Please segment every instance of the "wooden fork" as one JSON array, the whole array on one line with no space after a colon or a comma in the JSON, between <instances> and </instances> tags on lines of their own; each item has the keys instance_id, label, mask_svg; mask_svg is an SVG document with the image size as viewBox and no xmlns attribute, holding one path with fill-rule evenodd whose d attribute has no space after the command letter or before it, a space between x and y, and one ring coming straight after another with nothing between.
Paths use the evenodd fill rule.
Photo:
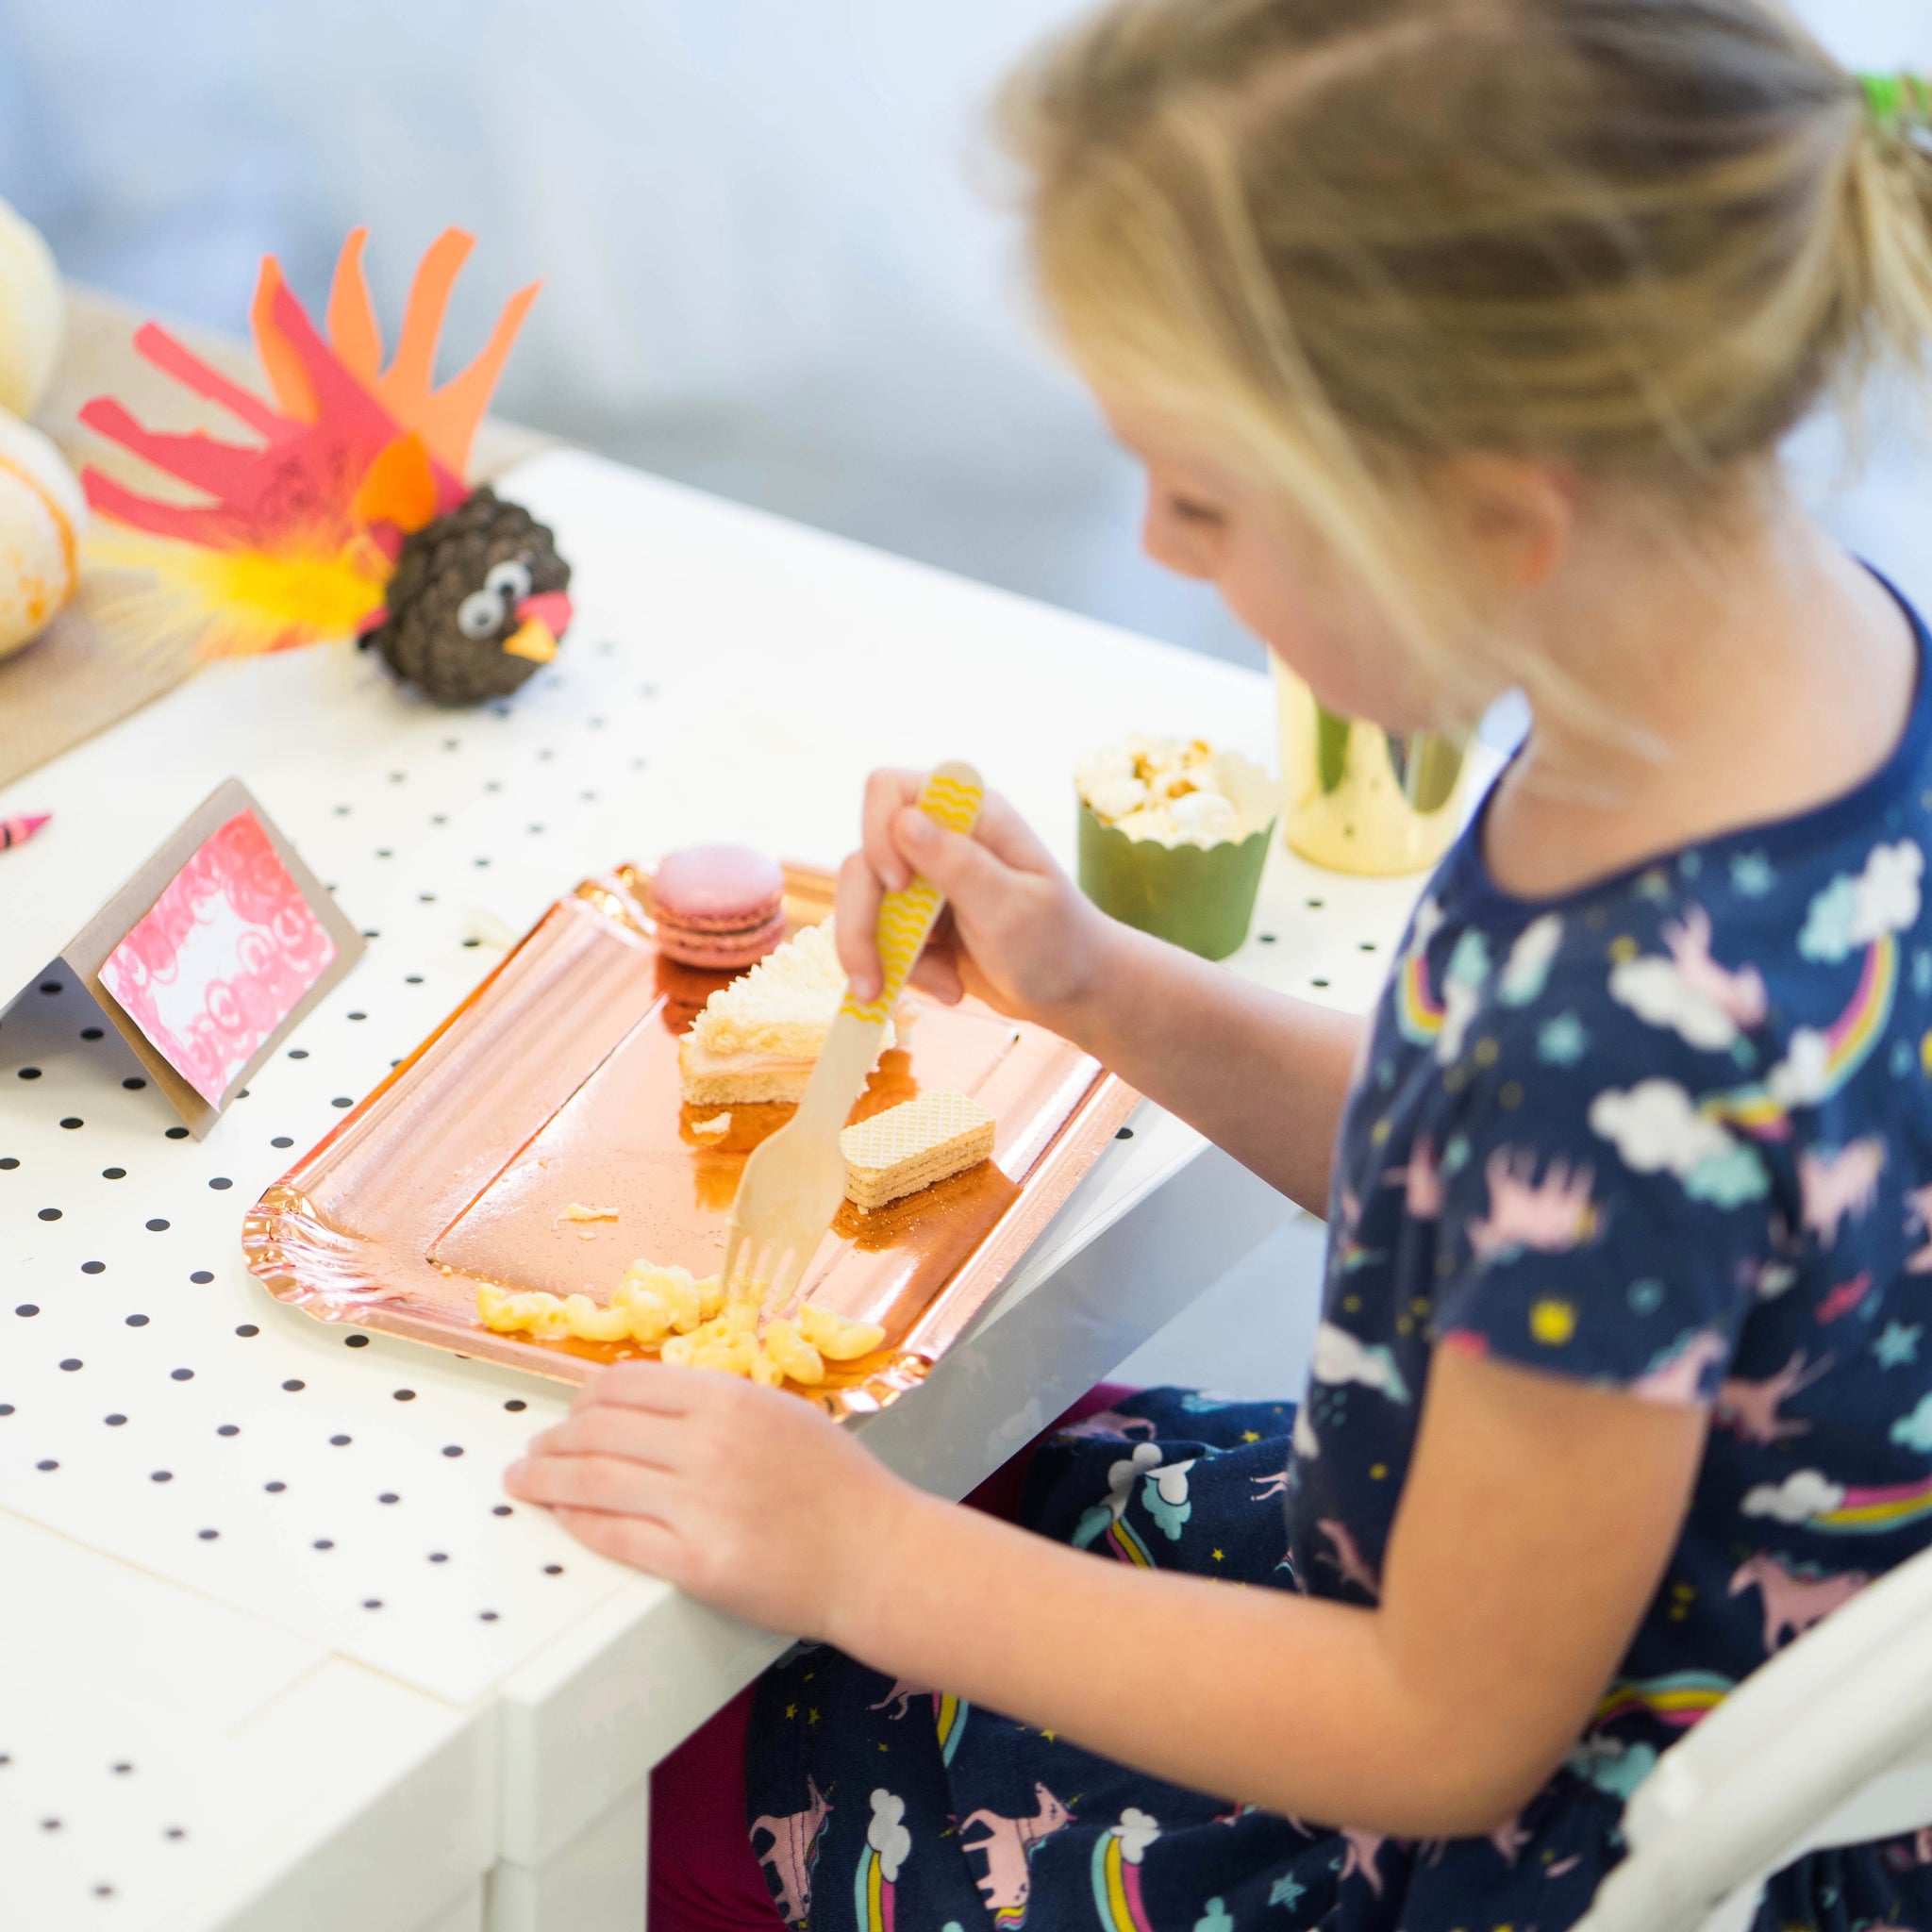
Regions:
<instances>
[{"instance_id":1,"label":"wooden fork","mask_svg":"<svg viewBox=\"0 0 1932 1932\"><path fill-rule=\"evenodd\" d=\"M755 1149L743 1169L727 1232L722 1278L728 1292L742 1269L744 1286L759 1286L767 1310L782 1308L837 1212L845 1190L845 1164L839 1139L876 1057L880 1034L943 906L942 894L930 881L917 875L908 887L884 894L875 935L885 978L879 994L861 1004L848 991L833 1023L792 1119ZM932 771L922 789L918 808L946 829L970 835L983 798L982 781L972 766L952 761Z\"/></svg>"}]
</instances>

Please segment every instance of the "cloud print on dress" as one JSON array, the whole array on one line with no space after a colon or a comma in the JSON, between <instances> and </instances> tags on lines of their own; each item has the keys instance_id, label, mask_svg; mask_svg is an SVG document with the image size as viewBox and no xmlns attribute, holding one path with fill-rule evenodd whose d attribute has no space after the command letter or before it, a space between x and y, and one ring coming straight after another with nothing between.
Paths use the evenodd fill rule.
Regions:
<instances>
[{"instance_id":1,"label":"cloud print on dress","mask_svg":"<svg viewBox=\"0 0 1932 1932\"><path fill-rule=\"evenodd\" d=\"M1324 1322L1318 1327L1311 1357L1312 1378L1326 1385L1355 1383L1382 1392L1397 1403L1407 1404L1410 1396L1391 1352L1385 1345L1366 1346L1353 1334L1336 1324Z\"/></svg>"},{"instance_id":2,"label":"cloud print on dress","mask_svg":"<svg viewBox=\"0 0 1932 1932\"><path fill-rule=\"evenodd\" d=\"M1594 1098L1587 1115L1592 1130L1614 1146L1626 1167L1639 1174L1669 1173L1682 1182L1690 1197L1727 1208L1766 1195L1770 1178L1757 1153L1699 1109L1681 1084L1654 1077L1626 1090L1608 1090Z\"/></svg>"},{"instance_id":3,"label":"cloud print on dress","mask_svg":"<svg viewBox=\"0 0 1932 1932\"><path fill-rule=\"evenodd\" d=\"M1825 963L1840 963L1856 949L1911 927L1920 917L1924 859L1921 847L1910 839L1874 848L1859 874L1840 874L1812 898L1797 946L1804 958Z\"/></svg>"},{"instance_id":4,"label":"cloud print on dress","mask_svg":"<svg viewBox=\"0 0 1932 1932\"><path fill-rule=\"evenodd\" d=\"M1114 1830L1121 1841L1123 1857L1130 1863L1139 1865L1148 1846L1160 1836L1158 1822L1153 1816L1130 1806L1123 1811Z\"/></svg>"},{"instance_id":5,"label":"cloud print on dress","mask_svg":"<svg viewBox=\"0 0 1932 1932\"><path fill-rule=\"evenodd\" d=\"M1743 1515L1769 1518L1793 1525L1835 1510L1844 1503L1845 1489L1813 1468L1796 1471L1778 1485L1758 1485L1748 1491L1740 1504Z\"/></svg>"},{"instance_id":6,"label":"cloud print on dress","mask_svg":"<svg viewBox=\"0 0 1932 1932\"><path fill-rule=\"evenodd\" d=\"M1932 1393L1928 1393L1912 1412L1894 1423L1890 1432L1890 1440L1895 1443L1924 1453L1932 1453Z\"/></svg>"},{"instance_id":7,"label":"cloud print on dress","mask_svg":"<svg viewBox=\"0 0 1932 1932\"><path fill-rule=\"evenodd\" d=\"M906 1807L904 1799L882 1789L875 1789L871 1795L872 1815L867 1833L867 1843L878 1855L881 1874L888 1883L895 1883L902 1866L911 1848L911 1835L903 1823Z\"/></svg>"},{"instance_id":8,"label":"cloud print on dress","mask_svg":"<svg viewBox=\"0 0 1932 1932\"><path fill-rule=\"evenodd\" d=\"M1730 1013L1682 980L1675 960L1657 954L1620 962L1609 972L1608 990L1613 999L1651 1025L1672 1028L1690 1046L1708 1051L1727 1051L1739 1038L1740 1026Z\"/></svg>"},{"instance_id":9,"label":"cloud print on dress","mask_svg":"<svg viewBox=\"0 0 1932 1932\"><path fill-rule=\"evenodd\" d=\"M1468 1031L1481 1006L1481 991L1491 966L1486 942L1479 931L1472 928L1462 933L1445 969L1441 993L1444 1015L1435 1048L1438 1062L1448 1066L1461 1056Z\"/></svg>"}]
</instances>

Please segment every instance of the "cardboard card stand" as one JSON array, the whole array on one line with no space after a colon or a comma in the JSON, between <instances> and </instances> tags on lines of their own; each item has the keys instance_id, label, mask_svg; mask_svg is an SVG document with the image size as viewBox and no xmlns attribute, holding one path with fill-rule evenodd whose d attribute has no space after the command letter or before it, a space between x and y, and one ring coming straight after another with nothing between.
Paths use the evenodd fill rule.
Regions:
<instances>
[{"instance_id":1,"label":"cardboard card stand","mask_svg":"<svg viewBox=\"0 0 1932 1932\"><path fill-rule=\"evenodd\" d=\"M58 954L124 1038L197 1141L205 1137L227 1103L362 957L366 944L325 889L242 783L232 778L221 785L171 834ZM208 1100L142 1029L101 975L125 941L159 903L176 879L216 834L242 812L253 815L310 914L333 944L333 956L239 1068L228 1075L217 1100Z\"/></svg>"}]
</instances>

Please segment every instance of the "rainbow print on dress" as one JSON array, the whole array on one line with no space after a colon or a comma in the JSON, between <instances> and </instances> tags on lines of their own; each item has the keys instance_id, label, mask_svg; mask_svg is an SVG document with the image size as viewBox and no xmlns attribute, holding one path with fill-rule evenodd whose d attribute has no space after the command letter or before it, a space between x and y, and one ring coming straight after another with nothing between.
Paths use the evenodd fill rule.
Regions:
<instances>
[{"instance_id":1,"label":"rainbow print on dress","mask_svg":"<svg viewBox=\"0 0 1932 1932\"><path fill-rule=\"evenodd\" d=\"M1690 1727L1715 1708L1735 1687L1732 1680L1713 1673L1688 1671L1640 1680L1619 1680L1613 1683L1591 1714L1591 1729L1641 1710L1661 1723L1678 1730Z\"/></svg>"},{"instance_id":2,"label":"rainbow print on dress","mask_svg":"<svg viewBox=\"0 0 1932 1932\"><path fill-rule=\"evenodd\" d=\"M1418 941L1404 958L1398 973L1395 985L1396 1016L1401 1032L1410 1043L1422 1045L1430 1044L1441 1034L1446 1009L1430 985L1424 945Z\"/></svg>"},{"instance_id":3,"label":"rainbow print on dress","mask_svg":"<svg viewBox=\"0 0 1932 1932\"><path fill-rule=\"evenodd\" d=\"M1789 1133L1790 1107L1821 1105L1837 1095L1864 1064L1890 1024L1899 981L1901 951L1896 936L1886 933L1868 946L1857 983L1847 1006L1827 1029L1798 1028L1792 1035L1786 1058L1765 1082L1706 1100L1701 1110L1709 1117L1737 1126L1759 1140L1780 1140Z\"/></svg>"},{"instance_id":4,"label":"rainbow print on dress","mask_svg":"<svg viewBox=\"0 0 1932 1932\"><path fill-rule=\"evenodd\" d=\"M935 1726L942 1761L947 1767L952 1764L958 1749L971 1707L969 1703L950 1694L938 1693L936 1701Z\"/></svg>"},{"instance_id":5,"label":"rainbow print on dress","mask_svg":"<svg viewBox=\"0 0 1932 1932\"><path fill-rule=\"evenodd\" d=\"M1814 1468L1797 1471L1775 1488L1766 1485L1748 1492L1743 1505L1744 1514L1788 1521L1802 1520L1807 1527L1822 1534L1864 1536L1880 1535L1906 1529L1932 1516L1932 1474L1909 1483L1877 1487L1853 1487L1835 1482ZM1894 1440L1905 1440L1906 1424L1893 1428Z\"/></svg>"},{"instance_id":6,"label":"rainbow print on dress","mask_svg":"<svg viewBox=\"0 0 1932 1932\"><path fill-rule=\"evenodd\" d=\"M1094 1899L1099 1924L1108 1932L1153 1932L1141 1895L1141 1864L1147 1847L1159 1835L1157 1820L1131 1807L1123 1812L1119 1823L1094 1844L1091 1870Z\"/></svg>"}]
</instances>

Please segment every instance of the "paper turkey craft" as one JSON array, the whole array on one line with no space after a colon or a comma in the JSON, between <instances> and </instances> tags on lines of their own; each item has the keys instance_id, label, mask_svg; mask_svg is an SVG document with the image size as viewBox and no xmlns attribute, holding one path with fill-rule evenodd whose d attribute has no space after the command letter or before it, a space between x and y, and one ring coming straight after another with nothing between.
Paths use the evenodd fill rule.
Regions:
<instances>
[{"instance_id":1,"label":"paper turkey craft","mask_svg":"<svg viewBox=\"0 0 1932 1932\"><path fill-rule=\"evenodd\" d=\"M115 400L96 398L80 412L87 425L211 500L192 504L143 496L91 467L82 475L90 506L142 536L113 546L111 559L153 572L161 608L174 620L205 622L198 656L255 655L354 635L435 701L454 706L508 694L553 657L571 619L570 567L557 553L551 531L522 508L464 481L472 440L538 285L513 296L475 361L441 388L433 384L436 346L451 289L475 238L447 229L425 254L413 280L393 359L383 368L383 343L360 261L367 230L357 228L343 244L330 291L325 341L285 283L275 257L263 260L251 320L273 406L221 375L151 322L134 339L143 358L192 391L220 405L261 440L253 445L145 429Z\"/></svg>"}]
</instances>

